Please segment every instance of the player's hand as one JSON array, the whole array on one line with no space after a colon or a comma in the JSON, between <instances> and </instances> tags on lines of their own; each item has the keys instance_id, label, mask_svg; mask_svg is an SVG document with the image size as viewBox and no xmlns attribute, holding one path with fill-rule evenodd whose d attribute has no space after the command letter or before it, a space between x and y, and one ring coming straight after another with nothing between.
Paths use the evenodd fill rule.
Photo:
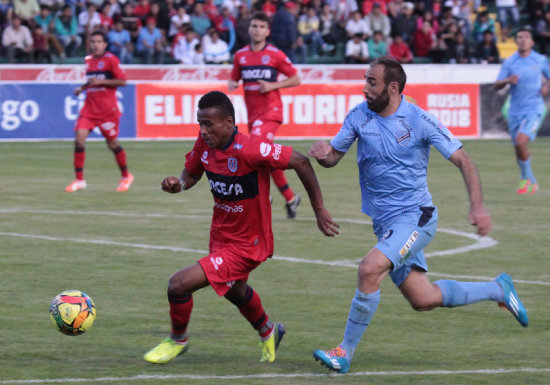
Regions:
<instances>
[{"instance_id":1,"label":"player's hand","mask_svg":"<svg viewBox=\"0 0 550 385\"><path fill-rule=\"evenodd\" d=\"M478 230L477 233L478 235L483 236L488 235L492 228L491 217L489 213L483 208L474 209L470 210L468 217L470 224L476 226Z\"/></svg>"},{"instance_id":2,"label":"player's hand","mask_svg":"<svg viewBox=\"0 0 550 385\"><path fill-rule=\"evenodd\" d=\"M258 80L259 86L260 84L260 88L259 92L262 93L266 93L271 91L275 89L275 87L273 83L272 82L268 82L264 80Z\"/></svg>"},{"instance_id":3,"label":"player's hand","mask_svg":"<svg viewBox=\"0 0 550 385\"><path fill-rule=\"evenodd\" d=\"M339 234L338 230L340 226L332 220L330 213L324 208L322 208L316 211L317 224L319 228L323 234L327 236L332 237Z\"/></svg>"},{"instance_id":4,"label":"player's hand","mask_svg":"<svg viewBox=\"0 0 550 385\"><path fill-rule=\"evenodd\" d=\"M78 87L74 89L76 90L73 91L75 96L76 96L80 95L83 91L83 87L81 86Z\"/></svg>"},{"instance_id":5,"label":"player's hand","mask_svg":"<svg viewBox=\"0 0 550 385\"><path fill-rule=\"evenodd\" d=\"M512 75L508 78L508 82L511 84L517 84L519 78L518 75Z\"/></svg>"},{"instance_id":6,"label":"player's hand","mask_svg":"<svg viewBox=\"0 0 550 385\"><path fill-rule=\"evenodd\" d=\"M238 82L237 82L233 80L229 80L228 83L228 89L230 93L238 88Z\"/></svg>"},{"instance_id":7,"label":"player's hand","mask_svg":"<svg viewBox=\"0 0 550 385\"><path fill-rule=\"evenodd\" d=\"M323 141L315 141L307 152L308 156L312 157L318 160L326 159L328 157L332 150L332 146L328 143Z\"/></svg>"},{"instance_id":8,"label":"player's hand","mask_svg":"<svg viewBox=\"0 0 550 385\"><path fill-rule=\"evenodd\" d=\"M166 178L161 182L161 186L162 190L172 194L179 193L181 190L181 184L179 178L172 176Z\"/></svg>"}]
</instances>

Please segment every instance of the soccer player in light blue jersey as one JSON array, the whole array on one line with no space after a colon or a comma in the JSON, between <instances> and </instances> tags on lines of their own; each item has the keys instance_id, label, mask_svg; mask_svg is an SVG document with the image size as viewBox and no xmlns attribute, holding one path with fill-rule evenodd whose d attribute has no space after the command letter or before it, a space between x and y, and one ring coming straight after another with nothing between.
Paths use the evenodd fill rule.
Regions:
<instances>
[{"instance_id":1,"label":"soccer player in light blue jersey","mask_svg":"<svg viewBox=\"0 0 550 385\"><path fill-rule=\"evenodd\" d=\"M402 94L406 81L406 75L401 65L393 59L381 58L373 62L365 75L366 82L363 91L367 100L349 112L339 132L330 144L322 141L314 143L308 153L324 167L334 167L357 139L357 161L359 169L359 181L362 193L362 211L371 217L378 242L359 263L357 291L352 301L343 340L337 348L328 350L315 350L314 357L331 370L342 373L348 372L354 352L380 301L380 285L384 277L388 274L415 310L424 311L439 307L454 307L486 300L495 301L509 310L523 327L528 325L527 311L517 296L511 277L507 274L501 274L495 280L487 282L462 282L450 280L429 281L426 275L428 269L423 251L436 233L438 214L428 190L426 176L431 145L460 169L466 185L470 203L469 222L476 227L479 235L487 235L491 228L491 217L484 207L480 179L475 165L456 138L432 115L405 100Z\"/></svg>"},{"instance_id":2,"label":"soccer player in light blue jersey","mask_svg":"<svg viewBox=\"0 0 550 385\"><path fill-rule=\"evenodd\" d=\"M534 44L532 32L529 28L521 28L516 35L516 43L518 47L518 51L504 61L495 84L496 90L501 89L507 85L511 85L511 98L508 116L508 126L521 174L519 185L517 190L517 194L534 193L538 190L539 186L531 167L531 160L528 148L528 143L536 138L538 130L543 120L545 107L543 98L548 92L548 79L550 79L550 69L546 57L532 50Z\"/></svg>"}]
</instances>

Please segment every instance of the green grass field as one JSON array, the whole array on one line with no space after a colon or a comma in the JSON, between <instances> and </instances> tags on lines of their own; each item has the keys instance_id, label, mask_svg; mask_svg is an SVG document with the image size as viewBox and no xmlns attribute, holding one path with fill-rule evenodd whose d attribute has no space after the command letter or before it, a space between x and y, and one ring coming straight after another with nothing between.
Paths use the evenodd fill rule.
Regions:
<instances>
[{"instance_id":1,"label":"green grass field","mask_svg":"<svg viewBox=\"0 0 550 385\"><path fill-rule=\"evenodd\" d=\"M550 290L550 172L550 139L540 138L531 145L534 169L542 189L534 196L515 195L518 173L509 140L467 141L465 147L480 168L487 207L493 216L496 245L467 252L442 254L446 251L478 243L463 235L475 233L467 221L468 200L460 172L433 150L428 183L440 214L440 231L428 249L431 280L449 277L466 280L482 280L505 271L514 277L519 294L529 310L530 326L524 330L511 315L489 302L453 309L442 308L422 313L413 311L388 278L383 282L381 304L358 348L349 375L331 375L311 358L313 349L334 347L340 342L355 286L356 270L349 262L357 262L375 242L368 218L360 213L360 198L354 152L347 155L336 168L325 170L315 164L328 208L341 224L341 236L327 239L317 230L307 198L300 207L298 221L285 220L282 197L273 190L275 253L278 257L260 266L251 276L250 284L260 295L270 317L285 324L287 331L274 364L261 364L256 333L233 306L208 288L197 292L190 325L191 345L189 351L165 366L155 366L144 361L141 356L170 331L165 287L170 274L204 256L186 249L207 250L212 198L205 180L184 194L170 195L160 191L160 181L167 175L178 175L192 142L123 142L136 181L128 193L115 193L119 174L113 157L102 142L88 142L86 168L87 190L69 194L63 189L72 179L72 142L0 143L0 384L88 383L109 384L506 384L550 384L550 310L546 304ZM75 338L56 332L48 316L49 303L56 294L67 289L82 289L94 299L99 314L91 331ZM297 192L306 195L293 171L288 177ZM289 142L304 153L311 142Z\"/></svg>"}]
</instances>

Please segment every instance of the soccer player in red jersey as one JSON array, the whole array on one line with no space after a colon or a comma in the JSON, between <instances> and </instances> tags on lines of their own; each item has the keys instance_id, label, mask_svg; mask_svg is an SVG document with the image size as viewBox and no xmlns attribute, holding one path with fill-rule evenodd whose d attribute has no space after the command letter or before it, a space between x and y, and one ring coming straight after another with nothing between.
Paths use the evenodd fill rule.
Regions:
<instances>
[{"instance_id":1,"label":"soccer player in red jersey","mask_svg":"<svg viewBox=\"0 0 550 385\"><path fill-rule=\"evenodd\" d=\"M279 126L283 120L283 111L281 97L279 89L298 86L300 82L300 78L291 62L283 52L266 41L270 33L269 20L263 11L253 15L249 25L250 44L236 52L231 78L228 82L228 88L231 93L238 87L239 80L243 80L244 93L248 116L248 126L250 136L264 142L272 143ZM285 176L283 170L273 169L271 175L276 185L286 200L287 217L292 219L296 217L296 210L300 202L300 196L292 191ZM286 79L278 81L279 73L285 74Z\"/></svg>"},{"instance_id":2,"label":"soccer player in red jersey","mask_svg":"<svg viewBox=\"0 0 550 385\"><path fill-rule=\"evenodd\" d=\"M66 192L74 192L87 187L83 174L83 170L85 159L85 141L92 130L97 126L105 138L109 149L114 153L116 161L121 171L121 177L116 191L127 191L134 180L133 175L128 172L125 151L118 142L120 112L117 105L116 91L117 87L126 86L126 74L120 67L119 59L114 55L106 51L108 43L105 34L100 31L96 31L91 34L90 41L90 47L92 54L85 57L87 83L76 88L74 92L77 96L86 90L86 99L75 126L75 137L74 164L76 180L66 187Z\"/></svg>"},{"instance_id":3,"label":"soccer player in red jersey","mask_svg":"<svg viewBox=\"0 0 550 385\"><path fill-rule=\"evenodd\" d=\"M338 226L324 207L322 195L316 176L308 158L290 147L254 140L238 131L235 125L235 113L232 103L224 93L212 90L200 99L197 112L200 134L191 152L187 153L185 166L179 178L174 176L165 178L161 185L163 190L170 193L177 193L191 188L206 174L214 200L214 205L209 246L210 254L172 275L168 285L168 297L172 329L171 335L144 355L144 360L154 363L167 363L188 348L187 328L193 305L192 293L209 285L221 296L233 303L259 334L262 344L262 362L274 362L276 349L285 332L283 325L271 321L264 310L259 296L247 283L250 272L273 255L273 235L271 225L271 210L269 198L270 168L294 168L307 191L316 216L319 229L327 236L338 235Z\"/></svg>"}]
</instances>

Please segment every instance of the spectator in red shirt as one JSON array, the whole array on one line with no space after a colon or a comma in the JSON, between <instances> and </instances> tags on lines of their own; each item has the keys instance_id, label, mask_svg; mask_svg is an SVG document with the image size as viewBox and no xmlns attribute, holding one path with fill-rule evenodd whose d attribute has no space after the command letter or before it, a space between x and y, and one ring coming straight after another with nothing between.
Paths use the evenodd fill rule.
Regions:
<instances>
[{"instance_id":1,"label":"spectator in red shirt","mask_svg":"<svg viewBox=\"0 0 550 385\"><path fill-rule=\"evenodd\" d=\"M415 56L420 57L428 57L431 50L435 48L436 40L432 31L432 27L429 21L425 20L422 24L422 28L416 30L415 33L413 46Z\"/></svg>"},{"instance_id":2,"label":"spectator in red shirt","mask_svg":"<svg viewBox=\"0 0 550 385\"><path fill-rule=\"evenodd\" d=\"M111 4L106 2L102 7L101 9L100 16L101 21L100 28L104 33L108 33L113 27L113 21L110 15L111 8Z\"/></svg>"},{"instance_id":3,"label":"spectator in red shirt","mask_svg":"<svg viewBox=\"0 0 550 385\"><path fill-rule=\"evenodd\" d=\"M389 45L389 56L395 59L401 63L411 63L413 60L413 56L410 50L408 45L403 41L403 37L399 34L395 34L393 38L393 42Z\"/></svg>"},{"instance_id":4,"label":"spectator in red shirt","mask_svg":"<svg viewBox=\"0 0 550 385\"><path fill-rule=\"evenodd\" d=\"M134 7L133 11L134 15L138 17L140 20L142 25L146 25L146 20L150 12L151 5L149 1L150 0L139 0L138 4Z\"/></svg>"}]
</instances>

